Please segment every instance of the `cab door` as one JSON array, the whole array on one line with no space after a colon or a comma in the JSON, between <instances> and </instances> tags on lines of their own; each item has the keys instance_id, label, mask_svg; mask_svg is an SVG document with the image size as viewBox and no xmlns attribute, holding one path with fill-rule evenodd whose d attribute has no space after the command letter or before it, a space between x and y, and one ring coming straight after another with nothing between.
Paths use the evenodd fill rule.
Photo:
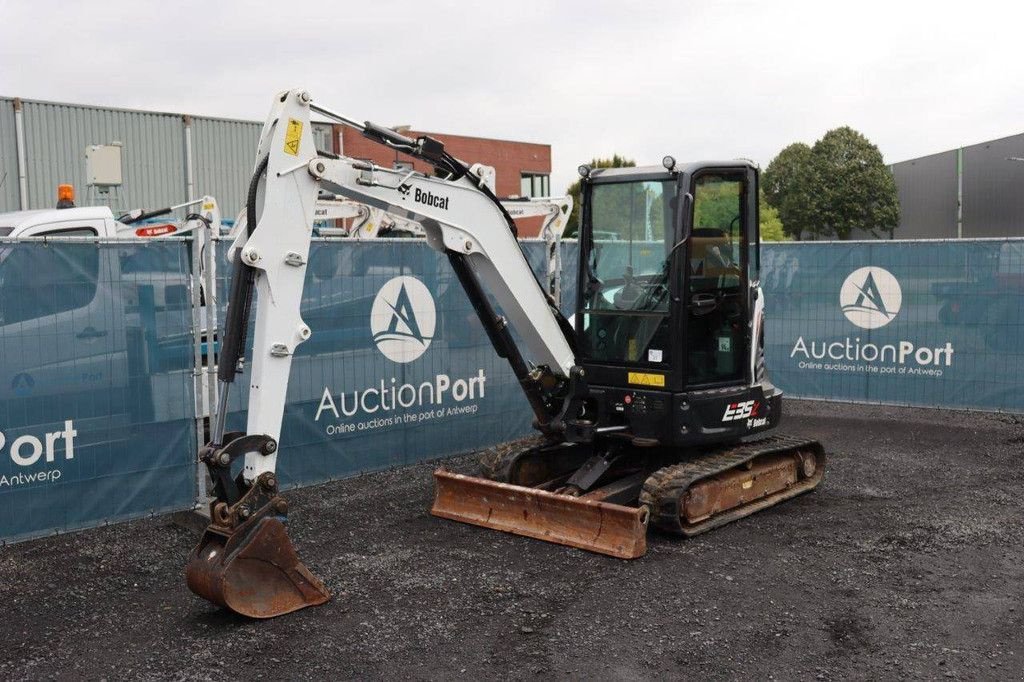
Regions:
<instances>
[{"instance_id":1,"label":"cab door","mask_svg":"<svg viewBox=\"0 0 1024 682\"><path fill-rule=\"evenodd\" d=\"M753 170L747 167L705 169L692 176L693 216L687 251L686 296L681 302L685 311L686 375L688 387L742 384L746 382L748 372L746 359L749 352L749 273L751 252L756 253L756 180Z\"/></svg>"}]
</instances>

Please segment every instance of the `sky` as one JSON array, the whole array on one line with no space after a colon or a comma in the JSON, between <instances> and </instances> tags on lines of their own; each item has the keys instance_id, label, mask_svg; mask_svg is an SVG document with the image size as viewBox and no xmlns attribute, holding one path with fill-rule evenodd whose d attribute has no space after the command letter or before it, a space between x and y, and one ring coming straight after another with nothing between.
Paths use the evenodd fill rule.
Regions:
<instances>
[{"instance_id":1,"label":"sky","mask_svg":"<svg viewBox=\"0 0 1024 682\"><path fill-rule=\"evenodd\" d=\"M279 2L107 0L93 3L44 0L0 0L0 95L263 121L275 91L302 87L320 104L355 119L432 131L548 143L553 149L552 193L574 181L577 166L596 156L625 155L642 164L656 164L668 153L680 160L749 158L765 165L785 146L798 140L812 144L831 128L852 125L879 146L888 163L1024 132L1024 2L833 2L710 0L699 2L516 1L512 2Z\"/></svg>"}]
</instances>

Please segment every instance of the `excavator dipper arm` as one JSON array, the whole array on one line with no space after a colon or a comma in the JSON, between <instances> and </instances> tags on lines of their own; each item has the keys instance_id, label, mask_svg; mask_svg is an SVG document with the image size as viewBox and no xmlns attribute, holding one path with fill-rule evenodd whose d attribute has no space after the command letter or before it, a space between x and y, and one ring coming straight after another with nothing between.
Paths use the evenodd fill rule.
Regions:
<instances>
[{"instance_id":1,"label":"excavator dipper arm","mask_svg":"<svg viewBox=\"0 0 1024 682\"><path fill-rule=\"evenodd\" d=\"M288 505L279 494L275 468L287 386L294 349L311 335L299 312L317 197L317 184L305 169L316 156L309 119L309 95L299 91L278 94L261 135L255 173L248 192L246 228L238 231L230 253L233 275L218 374L220 394L217 418L212 428L211 442L199 452L214 482L209 525L190 558L185 572L190 590L210 601L253 618L269 618L328 601L330 593L299 560L284 528ZM228 389L244 366L245 336L254 293L257 305L250 374L247 433L225 434ZM236 475L231 465L244 459L243 470Z\"/></svg>"}]
</instances>

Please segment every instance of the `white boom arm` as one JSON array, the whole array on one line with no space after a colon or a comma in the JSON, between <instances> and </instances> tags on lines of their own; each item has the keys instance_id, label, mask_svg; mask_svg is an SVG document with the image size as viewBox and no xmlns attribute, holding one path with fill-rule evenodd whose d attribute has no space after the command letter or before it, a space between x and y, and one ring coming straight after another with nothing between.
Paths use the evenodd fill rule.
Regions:
<instances>
[{"instance_id":1,"label":"white boom arm","mask_svg":"<svg viewBox=\"0 0 1024 682\"><path fill-rule=\"evenodd\" d=\"M501 204L512 218L544 217L540 233L546 244L547 268L547 292L556 303L560 303L561 283L560 241L573 206L572 196L564 197L511 198L501 200ZM357 239L375 239L392 230L401 230L416 236L425 236L425 231L420 223L414 220L391 215L379 208L369 208L367 215L358 215L362 220L351 229L350 236ZM317 211L318 217L328 209L320 209L328 203L321 199ZM334 202L334 204L348 204L353 207L362 207L357 202ZM332 217L348 218L357 216L340 214ZM320 234L333 234L321 227Z\"/></svg>"},{"instance_id":2,"label":"white boom arm","mask_svg":"<svg viewBox=\"0 0 1024 682\"><path fill-rule=\"evenodd\" d=\"M521 382L530 370L526 365L545 366L556 377L569 378L576 363L573 350L547 295L540 287L510 228L508 219L478 173L469 172L456 179L431 178L415 172L382 168L352 158L318 158L312 138L311 99L306 92L294 90L278 94L264 127L257 155L257 174L265 161L266 177L257 193L255 230L239 230L232 249L239 249L239 261L254 270L257 306L252 355L247 433L279 439L292 356L297 345L308 339L312 332L302 319L299 310L319 190L346 198L422 224L428 245L448 255L478 312L489 304L478 288L480 282L495 297L528 351L520 356L517 348L504 348ZM249 482L276 468L276 445L272 453L247 453L243 478ZM489 328L492 340L508 334L502 319L496 319L496 330ZM364 130L359 124L334 114L336 119ZM216 426L214 439L222 435L223 425Z\"/></svg>"},{"instance_id":3,"label":"white boom arm","mask_svg":"<svg viewBox=\"0 0 1024 682\"><path fill-rule=\"evenodd\" d=\"M518 201L508 200L502 202L509 214L514 218L540 216L545 217L539 233L546 243L548 293L557 304L561 302L561 269L560 248L561 238L573 208L573 200L571 196L562 197L544 197Z\"/></svg>"}]
</instances>

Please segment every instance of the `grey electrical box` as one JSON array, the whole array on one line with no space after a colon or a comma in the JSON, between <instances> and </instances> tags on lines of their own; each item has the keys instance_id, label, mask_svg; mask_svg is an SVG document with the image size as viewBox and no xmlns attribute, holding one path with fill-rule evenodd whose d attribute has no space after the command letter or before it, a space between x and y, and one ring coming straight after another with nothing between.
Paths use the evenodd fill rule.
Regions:
<instances>
[{"instance_id":1,"label":"grey electrical box","mask_svg":"<svg viewBox=\"0 0 1024 682\"><path fill-rule=\"evenodd\" d=\"M120 186L122 182L122 172L121 151L122 147L120 141L105 145L91 145L86 148L86 172L87 184L91 186Z\"/></svg>"}]
</instances>

